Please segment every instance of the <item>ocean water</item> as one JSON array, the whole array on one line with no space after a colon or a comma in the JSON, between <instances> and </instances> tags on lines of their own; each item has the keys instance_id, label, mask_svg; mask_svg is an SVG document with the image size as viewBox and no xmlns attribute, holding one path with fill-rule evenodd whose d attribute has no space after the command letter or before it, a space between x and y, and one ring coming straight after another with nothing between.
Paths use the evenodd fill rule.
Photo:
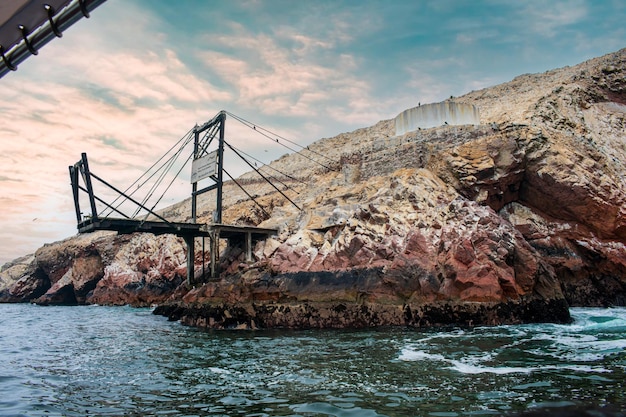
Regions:
<instances>
[{"instance_id":1,"label":"ocean water","mask_svg":"<svg viewBox=\"0 0 626 417\"><path fill-rule=\"evenodd\" d=\"M463 416L516 415L530 411L590 410L584 415L623 415L626 408L626 309L571 309L574 321L571 325L524 325L474 328L293 331L284 330L250 331L204 331L183 326L151 314L151 310L126 307L47 307L0 304L0 416L285 416Z\"/></svg>"}]
</instances>

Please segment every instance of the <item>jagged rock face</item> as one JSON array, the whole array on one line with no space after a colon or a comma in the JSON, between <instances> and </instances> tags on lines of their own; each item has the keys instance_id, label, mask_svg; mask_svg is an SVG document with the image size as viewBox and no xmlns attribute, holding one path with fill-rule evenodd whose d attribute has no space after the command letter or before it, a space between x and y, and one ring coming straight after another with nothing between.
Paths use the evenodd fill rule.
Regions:
<instances>
[{"instance_id":1,"label":"jagged rock face","mask_svg":"<svg viewBox=\"0 0 626 417\"><path fill-rule=\"evenodd\" d=\"M7 302L33 302L45 305L101 304L146 306L165 301L186 278L186 259L182 242L173 236L156 237L151 235L117 236L107 233L95 233L75 237L43 247L23 263L16 263L5 268L0 276L9 283L9 276L13 284L0 292L0 300Z\"/></svg>"},{"instance_id":2,"label":"jagged rock face","mask_svg":"<svg viewBox=\"0 0 626 417\"><path fill-rule=\"evenodd\" d=\"M393 177L379 177L357 186L337 190L327 206L317 206L313 213L304 212L299 222L303 227L277 247L267 260L268 268L274 273L339 271L380 268L385 286L397 288L398 294L393 295L406 301L412 297L425 301L450 300L489 302L517 299L532 292L537 276L546 268L517 230L505 222L492 210L469 200L457 198L457 194L429 171L403 169L395 173ZM384 295L381 288L373 297ZM264 254L256 254L262 260ZM323 219L323 224L315 224Z\"/></svg>"},{"instance_id":3,"label":"jagged rock face","mask_svg":"<svg viewBox=\"0 0 626 417\"><path fill-rule=\"evenodd\" d=\"M243 305L237 316L241 325L268 323L290 327L304 325L296 317L307 316L312 327L338 326L336 310L346 308L343 317L353 317L351 312L388 306L372 323L443 323L423 312L412 322L400 312L412 305L447 306L450 322L470 322L461 318L472 312L472 302L533 306L534 311L543 311L542 320L563 316L557 306L564 297L571 305L624 305L626 290L624 221L626 212L625 75L625 50L573 68L520 77L510 83L454 99L479 105L485 126L450 127L411 132L401 137L392 137L384 121L372 128L355 132L349 147L345 134L317 144L316 152L329 156L341 149L342 175L318 174L314 192L297 188L307 209L302 215L276 210L264 226L283 226L280 238L258 247L256 268L270 274L252 273L260 280L247 283L256 290L243 290L222 299L218 284L209 284L208 290L188 293L185 306L213 304L213 311L176 310L175 316L189 323L218 327L234 324L223 312L233 305ZM368 278L347 288L320 285L321 276L332 271L334 276L325 282L346 282L346 272ZM294 274L307 277L305 291L296 290L277 279ZM254 269L237 262L224 265L229 273L247 277ZM278 168L294 175L302 168L278 160ZM494 322L515 321L520 315L507 315L501 311ZM275 315L293 315L293 304L300 313L282 324ZM265 300L271 300L277 309L267 318ZM342 325L360 326L359 318L346 319ZM485 311L482 317L471 322L491 322Z\"/></svg>"},{"instance_id":4,"label":"jagged rock face","mask_svg":"<svg viewBox=\"0 0 626 417\"><path fill-rule=\"evenodd\" d=\"M555 271L569 303L576 306L595 306L626 305L625 283L626 279L626 248L623 241L615 240L602 240L577 223L550 218L518 203L511 203L501 210L501 215L521 231L527 241Z\"/></svg>"},{"instance_id":5,"label":"jagged rock face","mask_svg":"<svg viewBox=\"0 0 626 417\"><path fill-rule=\"evenodd\" d=\"M144 234L137 234L117 252L113 261L104 268L104 276L97 284L88 302L100 304L116 304L151 305L166 300L186 278L186 257L183 245L180 239L170 236L162 236L156 237Z\"/></svg>"},{"instance_id":6,"label":"jagged rock face","mask_svg":"<svg viewBox=\"0 0 626 417\"><path fill-rule=\"evenodd\" d=\"M541 139L531 148L525 147L520 164L524 168L523 177L519 184L518 198L506 201L508 205L500 211L501 216L515 225L529 242L554 269L561 283L568 302L573 305L626 305L626 299L626 133L626 49L585 63L578 66L546 73L545 90L528 101L524 116L517 121L530 124L534 130L541 130ZM469 101L480 106L480 92L468 94ZM543 75L521 77L535 78Z\"/></svg>"},{"instance_id":7,"label":"jagged rock face","mask_svg":"<svg viewBox=\"0 0 626 417\"><path fill-rule=\"evenodd\" d=\"M73 302L144 305L172 298L157 311L188 324L211 327L356 327L382 325L494 324L539 321L568 321L567 305L625 305L626 297L626 49L573 67L520 77L511 82L455 98L456 102L473 104L480 108L481 126L445 126L394 136L392 121L318 141L308 148L324 164L315 164L298 153L272 162L272 167L289 175L285 182L293 188L287 192L303 210L299 211L251 173L239 180L264 208L263 212L233 184L225 184L224 222L278 228L280 234L256 245L253 262L246 262L241 248L229 247L221 254L219 279L190 290L180 285L185 274L184 248L178 239L137 236L123 238L103 237L71 249L40 250L32 263L18 262L0 271L0 295L4 300L37 299L41 302L61 302L53 297ZM189 215L188 201L166 210L183 221ZM214 204L201 199L200 221L209 221ZM62 292L71 287L74 299Z\"/></svg>"},{"instance_id":8,"label":"jagged rock face","mask_svg":"<svg viewBox=\"0 0 626 417\"><path fill-rule=\"evenodd\" d=\"M78 239L70 239L58 244L47 245L39 249L35 255L35 264L40 276L45 277L51 287L41 296L30 300L41 304L72 305L85 302L85 298L101 277L103 264L98 249L98 238L96 234L89 236L82 236Z\"/></svg>"},{"instance_id":9,"label":"jagged rock face","mask_svg":"<svg viewBox=\"0 0 626 417\"><path fill-rule=\"evenodd\" d=\"M531 320L527 311L536 311L535 321L560 321L568 319L566 304L553 270L525 240L519 231L490 208L464 198L431 172L423 169L400 169L391 176L375 177L352 186L330 188L330 195L321 198L286 224L280 237L260 243L255 250L256 264L250 265L236 261L225 264L227 279L192 290L182 300L187 309L175 307L158 310L194 325L217 327L233 325L234 315L239 326L326 327L359 327L371 325L408 325L415 326L458 323L476 324L512 323Z\"/></svg>"},{"instance_id":10,"label":"jagged rock face","mask_svg":"<svg viewBox=\"0 0 626 417\"><path fill-rule=\"evenodd\" d=\"M22 302L39 296L46 292L50 286L49 280L35 269L34 254L14 260L13 262L4 265L0 271L0 302Z\"/></svg>"}]
</instances>

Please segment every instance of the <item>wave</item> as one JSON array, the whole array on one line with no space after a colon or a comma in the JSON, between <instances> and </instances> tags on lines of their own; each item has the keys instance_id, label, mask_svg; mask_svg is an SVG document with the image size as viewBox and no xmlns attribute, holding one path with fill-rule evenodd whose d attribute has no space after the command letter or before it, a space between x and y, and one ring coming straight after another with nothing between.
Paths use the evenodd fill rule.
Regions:
<instances>
[{"instance_id":1,"label":"wave","mask_svg":"<svg viewBox=\"0 0 626 417\"><path fill-rule=\"evenodd\" d=\"M570 312L574 321L569 327L573 330L584 332L621 333L626 332L626 307L618 307L614 308L571 308Z\"/></svg>"},{"instance_id":2,"label":"wave","mask_svg":"<svg viewBox=\"0 0 626 417\"><path fill-rule=\"evenodd\" d=\"M581 365L570 365L514 366L496 366L480 365L481 361L474 357L468 357L463 360L449 359L440 354L433 354L420 350L412 350L409 348L404 348L398 359L402 361L418 361L441 362L450 364L444 368L456 371L463 374L498 374L502 375L507 374L527 374L538 371L555 370L567 370L585 373L607 373L612 372L606 368ZM488 354L483 356L487 358L493 356Z\"/></svg>"},{"instance_id":3,"label":"wave","mask_svg":"<svg viewBox=\"0 0 626 417\"><path fill-rule=\"evenodd\" d=\"M402 361L420 361L424 360L435 361L446 361L446 359L443 355L439 354L431 354L426 352L422 350L413 350L409 348L404 348L398 359Z\"/></svg>"},{"instance_id":4,"label":"wave","mask_svg":"<svg viewBox=\"0 0 626 417\"><path fill-rule=\"evenodd\" d=\"M562 370L584 373L604 373L611 372L598 363L613 356L618 357L626 352L626 308L595 309L591 308L576 308L571 311L573 323L567 325L539 324L512 326L501 326L494 328L483 327L461 331L457 330L438 332L436 336L428 335L402 347L397 359L401 361L424 362L424 366L443 367L464 374L527 374L535 372Z\"/></svg>"},{"instance_id":5,"label":"wave","mask_svg":"<svg viewBox=\"0 0 626 417\"><path fill-rule=\"evenodd\" d=\"M455 360L449 362L453 365L447 368L465 374L479 374L483 373L496 374L514 374L512 373L521 374L529 374L537 369L534 367L510 367L506 366L498 367L476 365Z\"/></svg>"}]
</instances>

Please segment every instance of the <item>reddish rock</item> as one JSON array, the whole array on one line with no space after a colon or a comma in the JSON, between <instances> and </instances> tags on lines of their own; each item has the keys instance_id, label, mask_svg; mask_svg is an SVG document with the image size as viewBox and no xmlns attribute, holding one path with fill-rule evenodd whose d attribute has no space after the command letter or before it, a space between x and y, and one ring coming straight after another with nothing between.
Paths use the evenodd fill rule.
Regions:
<instances>
[{"instance_id":1,"label":"reddish rock","mask_svg":"<svg viewBox=\"0 0 626 417\"><path fill-rule=\"evenodd\" d=\"M179 239L172 236L164 236L154 237L143 233L132 236L129 242L118 250L113 261L104 268L104 274L88 297L88 302L97 304L118 305L129 304L137 306L146 306L167 300L186 279L186 257L183 244Z\"/></svg>"},{"instance_id":2,"label":"reddish rock","mask_svg":"<svg viewBox=\"0 0 626 417\"><path fill-rule=\"evenodd\" d=\"M99 255L91 255L90 256L76 257L71 266L66 272L64 276L57 280L47 292L33 301L39 304L70 305L81 304L85 304L89 292L95 288L98 282L103 277L103 264Z\"/></svg>"},{"instance_id":3,"label":"reddish rock","mask_svg":"<svg viewBox=\"0 0 626 417\"><path fill-rule=\"evenodd\" d=\"M15 282L2 298L2 302L29 302L44 294L50 287L50 283L48 278L42 274L33 274L24 276Z\"/></svg>"},{"instance_id":4,"label":"reddish rock","mask_svg":"<svg viewBox=\"0 0 626 417\"><path fill-rule=\"evenodd\" d=\"M42 295L50 288L50 282L48 278L42 271L37 269L34 254L17 259L4 265L0 269L0 302L27 302Z\"/></svg>"},{"instance_id":5,"label":"reddish rock","mask_svg":"<svg viewBox=\"0 0 626 417\"><path fill-rule=\"evenodd\" d=\"M503 210L502 215L510 220L525 236L529 244L541 255L542 259L553 267L567 301L574 306L595 306L626 305L626 246L623 242L598 238L585 227L572 223L545 217L535 211L518 204L512 204Z\"/></svg>"},{"instance_id":6,"label":"reddish rock","mask_svg":"<svg viewBox=\"0 0 626 417\"><path fill-rule=\"evenodd\" d=\"M27 265L18 264L12 265L3 273L3 277L11 278L13 282L0 293L0 301L17 302L30 301L45 305L108 304L122 305L127 304L142 306L164 301L173 295L186 276L186 259L183 246L179 240L173 237L133 236L115 236L109 233L95 233L76 237L45 246L37 252Z\"/></svg>"}]
</instances>

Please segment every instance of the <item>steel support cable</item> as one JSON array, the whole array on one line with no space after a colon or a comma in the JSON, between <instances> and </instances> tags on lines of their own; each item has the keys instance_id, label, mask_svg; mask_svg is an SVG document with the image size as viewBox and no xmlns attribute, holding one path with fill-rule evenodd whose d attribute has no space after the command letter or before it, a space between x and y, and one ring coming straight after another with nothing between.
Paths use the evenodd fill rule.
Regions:
<instances>
[{"instance_id":1,"label":"steel support cable","mask_svg":"<svg viewBox=\"0 0 626 417\"><path fill-rule=\"evenodd\" d=\"M233 146L233 148L242 154L247 156L261 163L263 165L257 169L260 170L264 168L268 167L276 171L282 175L288 178L292 179L306 185L304 181L299 180L284 173L263 163L263 162L257 159L237 148ZM270 178L278 182L285 187L299 194L295 189L284 182L280 179L270 174L265 174ZM252 166L249 160L245 162L250 166Z\"/></svg>"},{"instance_id":2,"label":"steel support cable","mask_svg":"<svg viewBox=\"0 0 626 417\"><path fill-rule=\"evenodd\" d=\"M332 170L330 167L320 162L315 159L310 157L303 154L299 151L283 143L279 142L279 138L275 138L258 130L254 130L257 132L261 135L267 138L285 148L321 166L325 168L325 169Z\"/></svg>"},{"instance_id":3,"label":"steel support cable","mask_svg":"<svg viewBox=\"0 0 626 417\"><path fill-rule=\"evenodd\" d=\"M277 182L278 182L285 187L299 194L297 191L282 181L274 176L269 174L266 174L269 178L274 180ZM252 164L248 161L246 159L246 163L250 166L252 166ZM258 168L259 173L262 167L260 168Z\"/></svg>"},{"instance_id":4,"label":"steel support cable","mask_svg":"<svg viewBox=\"0 0 626 417\"><path fill-rule=\"evenodd\" d=\"M193 151L181 167L176 174L172 179L164 191L150 210L153 211L162 199L167 191L169 190L174 182L182 171L187 165L192 158L193 156ZM144 219L143 221L146 221L149 213L148 213Z\"/></svg>"},{"instance_id":5,"label":"steel support cable","mask_svg":"<svg viewBox=\"0 0 626 417\"><path fill-rule=\"evenodd\" d=\"M295 194L299 194L299 192L294 189L280 179L270 174L266 174L269 178L274 180L282 185L288 189L292 190L293 191L297 193ZM260 171L263 167L260 167L258 170Z\"/></svg>"},{"instance_id":6,"label":"steel support cable","mask_svg":"<svg viewBox=\"0 0 626 417\"><path fill-rule=\"evenodd\" d=\"M281 137L277 135L272 136L266 132L273 133L263 128L250 122L231 113L225 112L239 122L263 136L280 145L321 166L331 171L331 168L315 159L303 154L302 152L292 148L279 141L279 138L291 143L296 143ZM309 149L298 144L295 144L305 150L315 153ZM324 157L332 162L336 162L335 161L325 156ZM260 128L257 130L257 126Z\"/></svg>"},{"instance_id":7,"label":"steel support cable","mask_svg":"<svg viewBox=\"0 0 626 417\"><path fill-rule=\"evenodd\" d=\"M175 144L149 168L138 178L129 186L124 191L126 194L132 188L144 177L153 170L153 168L163 160L180 142L185 141L181 148L184 148L189 143L190 139L190 130ZM129 195L133 195L151 179L158 173L161 168L159 168L152 173L146 180L135 188ZM111 204L115 204L123 195L119 195ZM124 200L115 207L118 208L123 204Z\"/></svg>"},{"instance_id":8,"label":"steel support cable","mask_svg":"<svg viewBox=\"0 0 626 417\"><path fill-rule=\"evenodd\" d=\"M234 149L231 146L228 142L224 141L224 145L225 144L240 158L247 164L256 172L277 191L299 210L303 210L294 202L285 194L280 190L270 181L255 167Z\"/></svg>"},{"instance_id":9,"label":"steel support cable","mask_svg":"<svg viewBox=\"0 0 626 417\"><path fill-rule=\"evenodd\" d=\"M261 127L235 115L227 112L227 114L234 118L245 126L253 130L259 134L269 139L273 142L275 142L293 152L294 152L315 163L322 166L327 169L331 170L329 167L314 159L303 154L299 151L288 146L280 142L278 138L283 138L277 135L270 135L271 132ZM306 149L300 145L296 145L304 149ZM290 141L285 139L286 142L292 142Z\"/></svg>"},{"instance_id":10,"label":"steel support cable","mask_svg":"<svg viewBox=\"0 0 626 417\"><path fill-rule=\"evenodd\" d=\"M175 144L145 172L144 175L146 175L151 170L181 142L184 140L184 143L179 147L177 152L173 155L180 154L185 147L190 143L193 138L192 132L193 128L189 131ZM167 164L175 156L171 156L168 160L164 162L160 169L156 169L157 173L161 169L163 165ZM141 187L150 179L148 179L141 184L138 186ZM153 173L151 177L155 175ZM133 183L129 188L133 186Z\"/></svg>"},{"instance_id":11,"label":"steel support cable","mask_svg":"<svg viewBox=\"0 0 626 417\"><path fill-rule=\"evenodd\" d=\"M176 152L157 169L153 173L150 177L146 179L143 183L139 185L137 189L141 188L144 185L158 173L160 172L159 177L152 186L149 192L149 196L144 199L144 203L146 202L158 187L174 164L186 146L190 143L191 139L190 133L186 141L180 146ZM166 155L170 153L173 148L167 151ZM155 166L153 165L150 169L151 169Z\"/></svg>"},{"instance_id":12,"label":"steel support cable","mask_svg":"<svg viewBox=\"0 0 626 417\"><path fill-rule=\"evenodd\" d=\"M145 206L152 197L174 165L176 161L182 152L185 146L179 148L177 152L160 168L160 175L154 183L142 201ZM133 215L133 218L139 214L140 210L139 207ZM163 196L159 197L159 201L161 200ZM179 175L177 173L174 179ZM186 165L187 161L182 166Z\"/></svg>"},{"instance_id":13,"label":"steel support cable","mask_svg":"<svg viewBox=\"0 0 626 417\"><path fill-rule=\"evenodd\" d=\"M141 204L129 196L127 196L126 197L123 192L112 185L92 172L90 170L90 176L101 182L101 183L110 188L114 191L122 195L124 195L127 199L135 204L140 205L142 205ZM174 227L171 223L161 216L159 214L152 212L151 214L155 215L155 216L169 225L173 227ZM146 207L143 207L147 210L150 210Z\"/></svg>"},{"instance_id":14,"label":"steel support cable","mask_svg":"<svg viewBox=\"0 0 626 417\"><path fill-rule=\"evenodd\" d=\"M186 133L169 149L151 166L124 191L126 192L134 186L145 176L163 160L171 151L175 149L177 145L184 141L183 145L178 149L186 147L190 141L194 137L190 135L192 134L193 128ZM153 173L149 178L137 187L138 188L142 187L148 180L156 174Z\"/></svg>"},{"instance_id":15,"label":"steel support cable","mask_svg":"<svg viewBox=\"0 0 626 417\"><path fill-rule=\"evenodd\" d=\"M108 208L118 213L124 217L128 219L130 219L130 217L129 216L113 207L105 201L97 196L93 195L94 199L103 204ZM78 189L79 189L88 194L89 194L89 191L85 188L79 185L78 184Z\"/></svg>"},{"instance_id":16,"label":"steel support cable","mask_svg":"<svg viewBox=\"0 0 626 417\"><path fill-rule=\"evenodd\" d=\"M217 135L220 128L220 124L216 123L207 129L202 139L198 142L202 144L201 149L198 149L197 155L199 156L205 154L203 153L208 153L207 150L210 145ZM209 138L209 140L206 139Z\"/></svg>"},{"instance_id":17,"label":"steel support cable","mask_svg":"<svg viewBox=\"0 0 626 417\"><path fill-rule=\"evenodd\" d=\"M120 194L119 196L115 198L111 205L113 205L121 198L132 188L147 175L179 144L184 141L183 145L178 149L184 149L189 143L193 137L191 134L194 128L192 128L168 150L149 168L139 177L130 185L124 190L124 194ZM144 182L140 184L128 195L132 196L151 179L158 173L161 168L159 168L152 173ZM124 203L124 199L114 208L118 209ZM113 213L107 213L107 216Z\"/></svg>"},{"instance_id":18,"label":"steel support cable","mask_svg":"<svg viewBox=\"0 0 626 417\"><path fill-rule=\"evenodd\" d=\"M256 126L259 127L257 128L264 131L273 136L280 138L280 139L290 143L302 149L300 150L305 150L311 152L311 153L321 157L333 163L337 161L319 152L310 149L310 147L301 145L296 142L289 140L289 139L279 135L260 126Z\"/></svg>"},{"instance_id":19,"label":"steel support cable","mask_svg":"<svg viewBox=\"0 0 626 417\"><path fill-rule=\"evenodd\" d=\"M149 176L146 179L143 183L139 185L130 193L128 195L132 196L138 192L142 187L156 175L160 173L161 171L161 175L163 175L162 171L163 166L156 170ZM116 207L119 208L123 204L125 200L123 200L118 203ZM140 210L139 209L130 217L134 218ZM120 195L113 201L116 202L123 196ZM148 198L144 197L142 203L145 204ZM125 193L132 188L132 185L126 189ZM147 172L143 174L144 176L151 171L147 171ZM148 193L153 193L154 191L152 189ZM153 189L155 186L153 184ZM156 185L158 186L158 182Z\"/></svg>"},{"instance_id":20,"label":"steel support cable","mask_svg":"<svg viewBox=\"0 0 626 417\"><path fill-rule=\"evenodd\" d=\"M234 148L242 154L253 160L262 164L262 166L258 168L260 169L264 168L268 168L279 173L287 178L306 185L307 184L306 182L294 177L279 170L264 162L245 152L233 146Z\"/></svg>"},{"instance_id":21,"label":"steel support cable","mask_svg":"<svg viewBox=\"0 0 626 417\"><path fill-rule=\"evenodd\" d=\"M266 132L271 136L276 137L299 147L303 150L307 150L312 153L324 158L332 162L336 161L330 158L323 154L310 149L308 146L304 146L299 144L273 132L249 121L241 117L228 112L226 112L227 114L241 122L249 127L252 126L253 130L260 130Z\"/></svg>"},{"instance_id":22,"label":"steel support cable","mask_svg":"<svg viewBox=\"0 0 626 417\"><path fill-rule=\"evenodd\" d=\"M176 174L172 179L164 191L154 205L151 210L154 210L165 194L171 187L182 171L192 158L195 156L193 151L188 157ZM214 138L216 133L219 128L219 124L215 124L209 129L202 139L201 142L205 140L209 136L211 136L207 144L204 145L201 152L206 150ZM183 149L191 140L189 140L181 147L180 147L176 155L176 159L181 154ZM172 163L166 172L169 172L169 170L173 164L173 160Z\"/></svg>"},{"instance_id":23,"label":"steel support cable","mask_svg":"<svg viewBox=\"0 0 626 417\"><path fill-rule=\"evenodd\" d=\"M244 187L238 182L224 169L222 170L248 197L249 198L258 206L267 217L271 217L270 216L265 210L260 203L258 203L256 199L246 191Z\"/></svg>"}]
</instances>

